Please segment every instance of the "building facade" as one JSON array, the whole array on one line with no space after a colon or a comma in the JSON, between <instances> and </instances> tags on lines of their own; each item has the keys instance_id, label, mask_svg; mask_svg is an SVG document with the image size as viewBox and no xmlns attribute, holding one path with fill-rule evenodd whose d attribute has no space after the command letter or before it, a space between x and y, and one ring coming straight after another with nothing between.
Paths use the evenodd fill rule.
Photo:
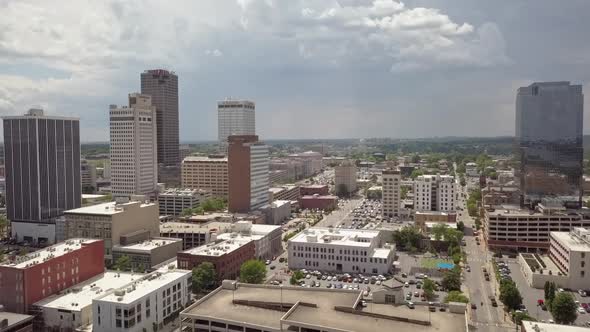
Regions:
<instances>
[{"instance_id":1,"label":"building facade","mask_svg":"<svg viewBox=\"0 0 590 332\"><path fill-rule=\"evenodd\" d=\"M0 264L0 304L8 311L19 313L27 313L32 304L47 297L104 272L104 263L103 259L104 247L104 241L97 239L82 239L76 238L50 246L38 251L30 253L24 256L11 257L6 261Z\"/></svg>"},{"instance_id":2,"label":"building facade","mask_svg":"<svg viewBox=\"0 0 590 332\"><path fill-rule=\"evenodd\" d=\"M288 263L290 269L306 269L344 273L381 274L389 273L393 267L395 252L395 245L384 241L386 237L384 232L373 230L356 230L323 228L315 227L302 232L288 241Z\"/></svg>"},{"instance_id":3,"label":"building facade","mask_svg":"<svg viewBox=\"0 0 590 332\"><path fill-rule=\"evenodd\" d=\"M220 146L226 148L228 145L228 138L232 135L256 135L255 120L255 102L244 100L233 100L229 99L218 102L218 138Z\"/></svg>"},{"instance_id":4,"label":"building facade","mask_svg":"<svg viewBox=\"0 0 590 332\"><path fill-rule=\"evenodd\" d=\"M321 195L328 195L329 193L329 189L328 185L314 184L316 185L310 185L300 186L300 195L303 196L316 195L314 194Z\"/></svg>"},{"instance_id":5,"label":"building facade","mask_svg":"<svg viewBox=\"0 0 590 332\"><path fill-rule=\"evenodd\" d=\"M228 174L228 159L224 156L215 156L201 157L189 156L184 159L181 164L182 188L201 189L210 191L213 197L223 198L228 199L229 195Z\"/></svg>"},{"instance_id":6,"label":"building facade","mask_svg":"<svg viewBox=\"0 0 590 332\"><path fill-rule=\"evenodd\" d=\"M55 243L55 221L66 210L81 206L80 142L79 119L53 116L46 116L42 109L31 109L23 116L11 116L3 117L4 135L4 159L6 171L6 207L7 217L11 222L11 236L20 241L45 244Z\"/></svg>"},{"instance_id":7,"label":"building facade","mask_svg":"<svg viewBox=\"0 0 590 332\"><path fill-rule=\"evenodd\" d=\"M120 258L124 256L129 256L130 266L133 271L145 271L150 269L155 266L160 264L175 257L177 253L182 250L182 239L174 238L165 238L155 237L134 243L124 244L123 243L113 246L113 261L115 262Z\"/></svg>"},{"instance_id":8,"label":"building facade","mask_svg":"<svg viewBox=\"0 0 590 332\"><path fill-rule=\"evenodd\" d=\"M550 232L550 241L549 256L558 267L564 275L568 277L568 288L575 289L588 289L590 285L590 230L581 227L577 227L568 232Z\"/></svg>"},{"instance_id":9,"label":"building facade","mask_svg":"<svg viewBox=\"0 0 590 332\"><path fill-rule=\"evenodd\" d=\"M300 195L300 187L295 185L285 185L278 187L273 187L269 188L270 201L279 200L284 200L295 201L299 199Z\"/></svg>"},{"instance_id":10,"label":"building facade","mask_svg":"<svg viewBox=\"0 0 590 332\"><path fill-rule=\"evenodd\" d=\"M401 173L397 170L390 170L392 169L382 171L382 215L385 217L400 217L401 201L401 192L400 188L401 180Z\"/></svg>"},{"instance_id":11,"label":"building facade","mask_svg":"<svg viewBox=\"0 0 590 332\"><path fill-rule=\"evenodd\" d=\"M159 235L159 223L158 206L154 203L145 203L134 201L133 202L118 204L115 202L111 202L84 207L66 211L62 237L64 239L79 237L98 238L104 240L104 258L107 262L112 260L112 247L119 244L122 236L136 232L147 231L151 237L155 237Z\"/></svg>"},{"instance_id":12,"label":"building facade","mask_svg":"<svg viewBox=\"0 0 590 332\"><path fill-rule=\"evenodd\" d=\"M94 332L151 331L162 329L165 321L186 307L190 303L191 289L191 271L172 269L153 272L138 279L105 295L94 300L92 304L92 317L93 321L92 328Z\"/></svg>"},{"instance_id":13,"label":"building facade","mask_svg":"<svg viewBox=\"0 0 590 332\"><path fill-rule=\"evenodd\" d=\"M202 202L211 197L211 193L209 191L201 189L189 189L171 188L158 194L159 211L160 215L180 216L185 209L190 209L198 207Z\"/></svg>"},{"instance_id":14,"label":"building facade","mask_svg":"<svg viewBox=\"0 0 590 332\"><path fill-rule=\"evenodd\" d=\"M341 194L341 193L347 195L357 190L357 168L352 162L348 161L349 162L343 162L339 165L334 167L335 173L334 184L336 189L336 193Z\"/></svg>"},{"instance_id":15,"label":"building facade","mask_svg":"<svg viewBox=\"0 0 590 332\"><path fill-rule=\"evenodd\" d=\"M310 209L329 210L333 210L337 207L338 203L338 197L331 195L325 195L321 196L316 194L317 195L306 196L302 196L299 200L299 207L302 209Z\"/></svg>"},{"instance_id":16,"label":"building facade","mask_svg":"<svg viewBox=\"0 0 590 332\"><path fill-rule=\"evenodd\" d=\"M157 129L155 118L156 110L151 101L151 96L132 92L129 96L129 107L118 107L111 105L109 110L110 122L110 150L111 172L111 189L114 197L123 197L133 195L144 195L155 196L157 181L157 143L156 139Z\"/></svg>"},{"instance_id":17,"label":"building facade","mask_svg":"<svg viewBox=\"0 0 590 332\"><path fill-rule=\"evenodd\" d=\"M268 146L259 141L257 135L243 136L232 136L228 138L229 145L228 150L228 177L229 191L228 208L230 212L238 212L243 213L258 209L269 203L269 150Z\"/></svg>"},{"instance_id":18,"label":"building facade","mask_svg":"<svg viewBox=\"0 0 590 332\"><path fill-rule=\"evenodd\" d=\"M581 85L572 85L568 82L539 82L518 89L516 101L516 155L519 160L519 165L517 173L522 194L521 204L528 205L533 205L544 197L554 197L571 207L581 207L583 191L582 187L583 165L583 94Z\"/></svg>"},{"instance_id":19,"label":"building facade","mask_svg":"<svg viewBox=\"0 0 590 332\"><path fill-rule=\"evenodd\" d=\"M185 250L201 246L216 241L218 234L231 231L232 224L229 222L211 222L203 223L181 222L168 222L160 224L160 237L169 238L177 238L182 239L183 246L182 250Z\"/></svg>"},{"instance_id":20,"label":"building facade","mask_svg":"<svg viewBox=\"0 0 590 332\"><path fill-rule=\"evenodd\" d=\"M91 163L84 159L81 159L81 184L83 193L90 194L94 193L97 189L97 171L95 166Z\"/></svg>"},{"instance_id":21,"label":"building facade","mask_svg":"<svg viewBox=\"0 0 590 332\"><path fill-rule=\"evenodd\" d=\"M178 76L173 72L161 69L147 70L141 73L141 93L147 95L151 96L151 101L155 109L157 128L157 143L154 145L157 146L157 163L169 166L178 165L180 161L179 154L179 106L178 83Z\"/></svg>"},{"instance_id":22,"label":"building facade","mask_svg":"<svg viewBox=\"0 0 590 332\"><path fill-rule=\"evenodd\" d=\"M455 181L453 176L447 175L421 175L416 178L414 182L414 207L416 211L455 211Z\"/></svg>"},{"instance_id":23,"label":"building facade","mask_svg":"<svg viewBox=\"0 0 590 332\"><path fill-rule=\"evenodd\" d=\"M240 239L236 237L228 240L222 240L184 251L177 254L179 268L184 269L191 270L204 262L208 262L213 264L215 269L215 273L218 283L225 279L237 279L239 275L241 265L246 261L255 258L255 243L250 238Z\"/></svg>"}]
</instances>

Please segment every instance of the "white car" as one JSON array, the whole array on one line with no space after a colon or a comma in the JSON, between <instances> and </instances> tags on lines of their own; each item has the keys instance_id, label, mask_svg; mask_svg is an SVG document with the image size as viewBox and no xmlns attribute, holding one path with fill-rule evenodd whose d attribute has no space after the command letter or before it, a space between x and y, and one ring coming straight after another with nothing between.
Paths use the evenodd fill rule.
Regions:
<instances>
[{"instance_id":1,"label":"white car","mask_svg":"<svg viewBox=\"0 0 590 332\"><path fill-rule=\"evenodd\" d=\"M311 277L310 273L309 275L308 273L305 278L308 279L312 278Z\"/></svg>"},{"instance_id":2,"label":"white car","mask_svg":"<svg viewBox=\"0 0 590 332\"><path fill-rule=\"evenodd\" d=\"M587 294L584 290L580 289L579 291L578 289L578 294L582 297L586 297L587 295Z\"/></svg>"},{"instance_id":3,"label":"white car","mask_svg":"<svg viewBox=\"0 0 590 332\"><path fill-rule=\"evenodd\" d=\"M586 312L584 308L582 307L578 307L578 313L583 314L587 313Z\"/></svg>"}]
</instances>

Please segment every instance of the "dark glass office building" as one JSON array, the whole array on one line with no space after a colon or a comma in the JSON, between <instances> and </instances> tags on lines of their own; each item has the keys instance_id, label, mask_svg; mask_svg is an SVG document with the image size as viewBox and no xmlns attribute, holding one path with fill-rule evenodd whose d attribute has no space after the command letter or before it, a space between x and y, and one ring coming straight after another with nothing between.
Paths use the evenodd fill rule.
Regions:
<instances>
[{"instance_id":1,"label":"dark glass office building","mask_svg":"<svg viewBox=\"0 0 590 332\"><path fill-rule=\"evenodd\" d=\"M81 207L80 143L79 132L79 119L49 116L45 116L41 109L31 109L25 116L8 116L3 118L3 124L6 176L6 200L7 216L12 222L12 236L17 236L19 241L34 243L38 241L53 243L55 239L55 218L62 216L65 210Z\"/></svg>"},{"instance_id":2,"label":"dark glass office building","mask_svg":"<svg viewBox=\"0 0 590 332\"><path fill-rule=\"evenodd\" d=\"M167 166L174 166L180 164L179 153L179 110L178 87L178 78L176 74L167 70L160 69L144 71L141 75L141 93L150 95L152 98L152 105L156 106L157 144L158 163ZM178 178L181 176L178 172Z\"/></svg>"},{"instance_id":3,"label":"dark glass office building","mask_svg":"<svg viewBox=\"0 0 590 332\"><path fill-rule=\"evenodd\" d=\"M568 207L581 207L583 188L583 94L581 85L572 85L568 82L542 82L519 88L516 101L516 151L519 162L517 173L520 184L522 204L532 206L544 198L553 200L564 204Z\"/></svg>"}]
</instances>

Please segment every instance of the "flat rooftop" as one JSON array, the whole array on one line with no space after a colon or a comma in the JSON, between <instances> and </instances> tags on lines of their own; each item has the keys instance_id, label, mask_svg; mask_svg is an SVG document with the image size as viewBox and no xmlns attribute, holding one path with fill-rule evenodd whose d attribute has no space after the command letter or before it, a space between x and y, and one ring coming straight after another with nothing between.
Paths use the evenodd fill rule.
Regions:
<instances>
[{"instance_id":1,"label":"flat rooftop","mask_svg":"<svg viewBox=\"0 0 590 332\"><path fill-rule=\"evenodd\" d=\"M144 274L107 271L107 272L76 285L62 292L62 295L53 295L40 301L33 305L49 308L62 309L75 311L79 311L88 306L92 305L92 300L100 297L113 290L124 286L144 276ZM69 292L66 294L63 292Z\"/></svg>"},{"instance_id":2,"label":"flat rooftop","mask_svg":"<svg viewBox=\"0 0 590 332\"><path fill-rule=\"evenodd\" d=\"M464 315L441 312L430 313L432 325L421 325L384 318L371 317L352 313L334 310L336 306L353 309L361 297L361 291L348 290L314 289L287 286L283 287L267 285L263 286L239 284L236 290L219 288L182 312L183 316L215 320L233 321L240 325L246 323L260 326L266 329L279 330L281 319L286 324L292 323L319 326L353 332L396 331L414 330L419 331L445 331L454 332L465 331L465 320ZM411 318L427 322L430 318L426 307L417 307L414 311L403 306L383 305L369 303L367 307L361 309L358 305L356 313L368 312L397 317ZM234 300L239 301L257 301L278 304L282 303L289 308L289 312L269 309L243 304L235 304ZM313 305L312 306L294 305L299 302Z\"/></svg>"},{"instance_id":3,"label":"flat rooftop","mask_svg":"<svg viewBox=\"0 0 590 332\"><path fill-rule=\"evenodd\" d=\"M320 243L338 245L343 245L369 248L371 244L379 235L379 230L373 230L339 229L316 227L302 231L293 238L289 240L289 242L300 243Z\"/></svg>"},{"instance_id":4,"label":"flat rooftop","mask_svg":"<svg viewBox=\"0 0 590 332\"><path fill-rule=\"evenodd\" d=\"M179 242L182 242L182 239L170 238L153 238L148 240L124 246L118 245L113 246L113 250L119 250L128 252L147 253L159 247L165 246Z\"/></svg>"},{"instance_id":5,"label":"flat rooftop","mask_svg":"<svg viewBox=\"0 0 590 332\"><path fill-rule=\"evenodd\" d=\"M202 156L188 156L182 161L185 162L223 162L227 163L228 159L227 157L218 157L220 158L215 157L211 158L212 157Z\"/></svg>"},{"instance_id":6,"label":"flat rooftop","mask_svg":"<svg viewBox=\"0 0 590 332\"><path fill-rule=\"evenodd\" d=\"M307 196L303 196L299 199L307 200L316 199L326 199L333 200L338 199L338 197L333 195L305 195Z\"/></svg>"},{"instance_id":7,"label":"flat rooftop","mask_svg":"<svg viewBox=\"0 0 590 332\"><path fill-rule=\"evenodd\" d=\"M5 266L20 269L26 268L35 264L41 263L47 260L56 258L62 256L67 253L80 249L84 243L91 243L103 240L99 239L93 239L73 238L42 249L23 256L17 256L14 261L6 261L0 264L0 266Z\"/></svg>"},{"instance_id":8,"label":"flat rooftop","mask_svg":"<svg viewBox=\"0 0 590 332\"><path fill-rule=\"evenodd\" d=\"M114 291L102 297L97 299L99 301L129 304L149 294L155 290L165 285L190 275L193 272L186 270L169 270L165 272L161 272L166 268L164 268L145 276L128 284L118 288L118 290L125 290L124 295L116 295Z\"/></svg>"},{"instance_id":9,"label":"flat rooftop","mask_svg":"<svg viewBox=\"0 0 590 332\"><path fill-rule=\"evenodd\" d=\"M538 322L526 321L522 321L522 325L525 329L522 331L529 332L587 332L589 328L583 327L566 325L546 323Z\"/></svg>"},{"instance_id":10,"label":"flat rooftop","mask_svg":"<svg viewBox=\"0 0 590 332\"><path fill-rule=\"evenodd\" d=\"M160 224L160 234L173 233L207 233L211 231L214 231L218 233L226 232L230 232L232 223L224 222L193 223L183 222L166 222Z\"/></svg>"},{"instance_id":11,"label":"flat rooftop","mask_svg":"<svg viewBox=\"0 0 590 332\"><path fill-rule=\"evenodd\" d=\"M160 195L157 196L167 197L165 196L178 197L188 197L210 193L206 190L201 189L181 188L170 188L158 194Z\"/></svg>"},{"instance_id":12,"label":"flat rooftop","mask_svg":"<svg viewBox=\"0 0 590 332\"><path fill-rule=\"evenodd\" d=\"M226 239L216 243L211 243L183 251L183 253L194 255L203 256L221 256L232 252L251 242L253 239L249 236L241 237L243 236L239 236L230 239Z\"/></svg>"},{"instance_id":13,"label":"flat rooftop","mask_svg":"<svg viewBox=\"0 0 590 332\"><path fill-rule=\"evenodd\" d=\"M132 201L133 202L123 203L118 204L115 202L110 202L93 205L88 206L75 209L68 210L63 213L68 214L77 214L100 215L112 215L124 212L125 208L131 206L135 205L140 204L140 207L145 207L155 205L155 203L147 203Z\"/></svg>"},{"instance_id":14,"label":"flat rooftop","mask_svg":"<svg viewBox=\"0 0 590 332\"><path fill-rule=\"evenodd\" d=\"M571 251L585 252L590 252L590 244L569 232L551 232L550 235L557 240L567 245Z\"/></svg>"},{"instance_id":15,"label":"flat rooftop","mask_svg":"<svg viewBox=\"0 0 590 332\"><path fill-rule=\"evenodd\" d=\"M6 319L8 324L5 329L9 329L19 324L25 323L25 322L33 320L34 316L3 311L1 312L0 313L0 321Z\"/></svg>"}]
</instances>

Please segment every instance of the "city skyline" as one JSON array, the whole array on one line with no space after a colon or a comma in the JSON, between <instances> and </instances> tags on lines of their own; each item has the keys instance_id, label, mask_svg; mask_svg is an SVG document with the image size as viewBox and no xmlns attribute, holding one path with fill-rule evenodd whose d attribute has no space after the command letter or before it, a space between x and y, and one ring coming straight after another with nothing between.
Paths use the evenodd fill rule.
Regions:
<instances>
[{"instance_id":1,"label":"city skyline","mask_svg":"<svg viewBox=\"0 0 590 332\"><path fill-rule=\"evenodd\" d=\"M339 2L293 3L270 6L264 1L205 1L174 8L161 4L147 3L143 6L130 6L118 3L93 5L91 11L83 10L90 5L81 2L57 16L44 5L9 2L6 7L6 33L0 68L0 114L17 115L37 104L52 114L81 117L81 141L108 141L108 114L104 110L111 103L124 104L125 92L138 91L137 74L151 68L164 68L175 71L179 77L180 141L214 141L216 137L216 101L232 96L251 100L257 103L257 134L266 139L300 138L389 137L411 138L443 136L502 136L514 134L515 90L536 81L567 81L582 85L588 93L588 49L581 41L589 24L576 13L587 11L589 3L573 1L558 4L546 1L502 5L461 1L358 1L344 0ZM81 19L88 23L74 30L83 12L92 12L97 15ZM145 19L153 12L163 13L157 23ZM29 20L32 8L42 20ZM155 50L148 45L164 44L168 47ZM264 15L278 17L275 21L263 20ZM35 41L24 47L19 40ZM417 32L422 38L408 38ZM110 38L97 38L103 33ZM73 49L79 42L84 47ZM41 31L37 37L31 31ZM196 18L194 12L204 13ZM331 125L336 118L339 125Z\"/></svg>"}]
</instances>

